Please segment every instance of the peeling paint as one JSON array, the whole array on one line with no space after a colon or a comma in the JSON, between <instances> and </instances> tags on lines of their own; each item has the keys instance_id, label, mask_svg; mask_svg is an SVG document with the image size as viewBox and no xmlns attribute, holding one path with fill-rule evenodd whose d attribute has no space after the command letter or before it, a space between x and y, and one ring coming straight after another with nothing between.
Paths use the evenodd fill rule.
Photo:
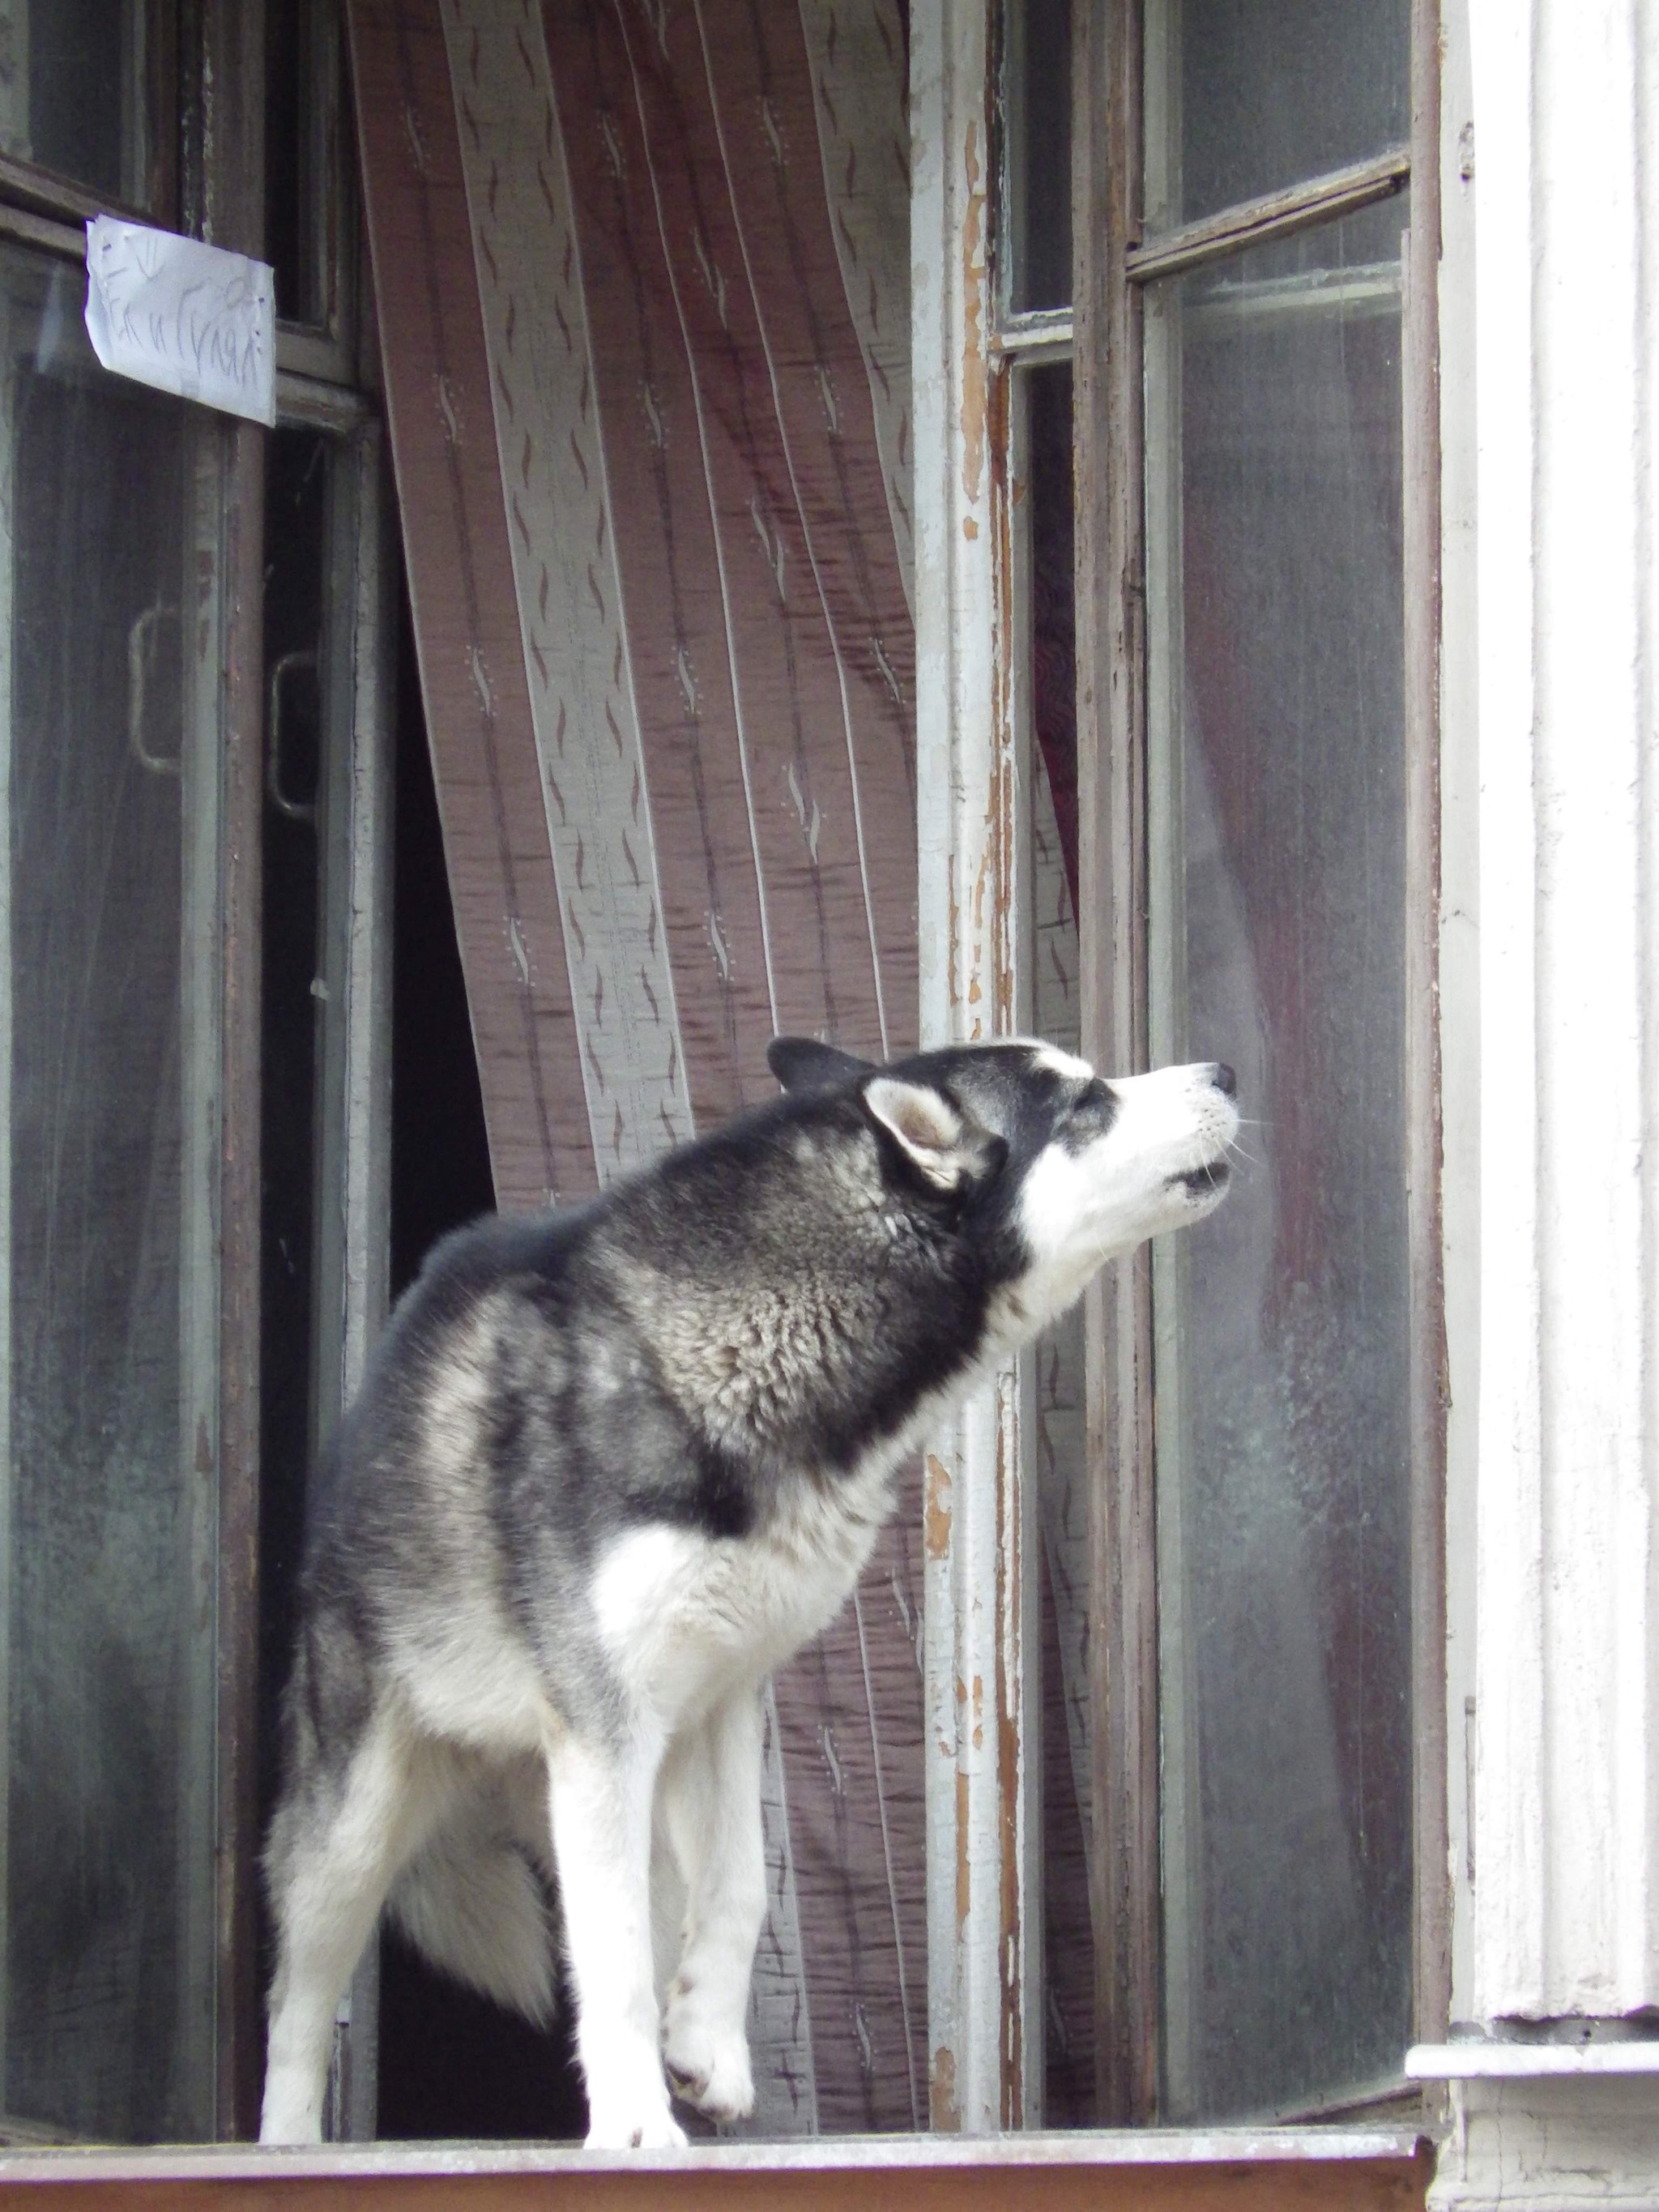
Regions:
<instances>
[{"instance_id":1,"label":"peeling paint","mask_svg":"<svg viewBox=\"0 0 1659 2212\"><path fill-rule=\"evenodd\" d=\"M976 119L969 123L963 154L967 190L962 234L963 324L961 415L963 449L962 480L964 496L969 506L977 506L982 495L986 428L986 371L984 318L985 268L985 188L981 149L981 125Z\"/></svg>"},{"instance_id":2,"label":"peeling paint","mask_svg":"<svg viewBox=\"0 0 1659 2212\"><path fill-rule=\"evenodd\" d=\"M926 1555L931 1559L942 1562L949 1557L951 1520L952 1478L946 1466L936 1455L929 1453L927 1458L927 1488L924 1525Z\"/></svg>"},{"instance_id":3,"label":"peeling paint","mask_svg":"<svg viewBox=\"0 0 1659 2212\"><path fill-rule=\"evenodd\" d=\"M970 1811L970 1782L969 1774L959 1768L956 1778L957 1848L956 1852L956 1901L957 1938L960 1942L968 1922L971 1902L971 1855L969 1827Z\"/></svg>"},{"instance_id":4,"label":"peeling paint","mask_svg":"<svg viewBox=\"0 0 1659 2212\"><path fill-rule=\"evenodd\" d=\"M930 2075L929 2097L931 2125L936 2132L957 2132L961 2124L957 2097L955 2052L947 2045L941 2045L934 2051Z\"/></svg>"}]
</instances>

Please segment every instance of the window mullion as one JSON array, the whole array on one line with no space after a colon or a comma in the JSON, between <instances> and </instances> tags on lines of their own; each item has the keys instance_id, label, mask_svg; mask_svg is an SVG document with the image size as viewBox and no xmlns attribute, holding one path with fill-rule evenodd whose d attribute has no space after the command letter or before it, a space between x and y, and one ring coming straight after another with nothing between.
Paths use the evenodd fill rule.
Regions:
<instances>
[{"instance_id":1,"label":"window mullion","mask_svg":"<svg viewBox=\"0 0 1659 2212\"><path fill-rule=\"evenodd\" d=\"M986 226L993 164L987 125L988 11L970 2L917 11L912 24L915 375L917 686L921 1020L924 1043L1008 1034L1018 1025L1023 816L1012 699L1009 578L997 550L1007 526L1007 502L997 483L1006 425L989 328L994 314ZM1030 2125L1041 2109L1040 1915L1034 1913L1030 1807L1036 1707L1030 1692L1036 1651L1034 1486L1028 1478L1029 1395L1012 1364L977 1391L926 1447L924 1634L928 1880L930 2099L934 2128L973 2133Z\"/></svg>"},{"instance_id":2,"label":"window mullion","mask_svg":"<svg viewBox=\"0 0 1659 2212\"><path fill-rule=\"evenodd\" d=\"M1172 276L1360 210L1400 191L1411 180L1412 149L1397 146L1374 158L1224 209L1210 216L1127 248L1124 271L1133 283Z\"/></svg>"},{"instance_id":3,"label":"window mullion","mask_svg":"<svg viewBox=\"0 0 1659 2212\"><path fill-rule=\"evenodd\" d=\"M1140 233L1139 9L1135 0L1080 9L1073 75L1074 329L1079 884L1100 887L1079 911L1083 1053L1097 1066L1122 1073L1146 1066L1146 913L1141 310L1138 291L1125 280L1128 243ZM1106 2125L1146 2122L1155 2116L1158 2063L1158 1878L1156 1563L1153 1547L1150 1275L1145 1251L1112 1266L1089 1292L1086 1312L1085 1413L1090 1466L1097 1471L1091 1526L1094 1893L1098 2118Z\"/></svg>"},{"instance_id":4,"label":"window mullion","mask_svg":"<svg viewBox=\"0 0 1659 2212\"><path fill-rule=\"evenodd\" d=\"M1413 1711L1414 2017L1417 2036L1426 2040L1443 2033L1450 2015L1451 1983L1449 1863L1445 1497L1449 1389L1444 1307L1439 1032L1440 761L1442 474L1439 365L1441 0L1412 0L1412 215L1403 275L1403 476L1406 960L1407 1206L1410 1273L1410 1376L1412 1692Z\"/></svg>"},{"instance_id":5,"label":"window mullion","mask_svg":"<svg viewBox=\"0 0 1659 2212\"><path fill-rule=\"evenodd\" d=\"M264 714L263 628L265 433L241 422L218 432L226 449L221 505L222 615L217 666L222 726L221 890L222 1039L220 1328L217 1798L218 1817L216 2132L222 2137L252 2135L257 2125L262 2013L255 1909L258 1878L257 1728L260 1245L260 929ZM210 243L257 254L264 246L264 9L261 0L203 0L194 59L200 88L185 150L186 222Z\"/></svg>"}]
</instances>

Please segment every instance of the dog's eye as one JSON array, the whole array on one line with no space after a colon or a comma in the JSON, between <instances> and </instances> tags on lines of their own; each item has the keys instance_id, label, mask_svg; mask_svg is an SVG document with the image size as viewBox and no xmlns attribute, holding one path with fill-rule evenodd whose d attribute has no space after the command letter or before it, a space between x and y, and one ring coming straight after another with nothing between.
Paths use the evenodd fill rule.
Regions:
<instances>
[{"instance_id":1,"label":"dog's eye","mask_svg":"<svg viewBox=\"0 0 1659 2212\"><path fill-rule=\"evenodd\" d=\"M1073 1127L1091 1138L1104 1134L1115 1117L1118 1108L1117 1097L1103 1079L1096 1077L1082 1091L1073 1105L1070 1118Z\"/></svg>"}]
</instances>

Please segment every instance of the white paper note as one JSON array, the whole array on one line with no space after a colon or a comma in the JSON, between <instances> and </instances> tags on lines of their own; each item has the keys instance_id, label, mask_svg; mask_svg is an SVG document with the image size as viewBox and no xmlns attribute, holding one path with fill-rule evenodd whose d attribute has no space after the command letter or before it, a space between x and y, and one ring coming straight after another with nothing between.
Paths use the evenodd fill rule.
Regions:
<instances>
[{"instance_id":1,"label":"white paper note","mask_svg":"<svg viewBox=\"0 0 1659 2212\"><path fill-rule=\"evenodd\" d=\"M159 389L264 423L276 420L274 289L271 268L255 259L161 230L100 215L87 225L88 296L84 319L94 349L103 367Z\"/></svg>"}]
</instances>

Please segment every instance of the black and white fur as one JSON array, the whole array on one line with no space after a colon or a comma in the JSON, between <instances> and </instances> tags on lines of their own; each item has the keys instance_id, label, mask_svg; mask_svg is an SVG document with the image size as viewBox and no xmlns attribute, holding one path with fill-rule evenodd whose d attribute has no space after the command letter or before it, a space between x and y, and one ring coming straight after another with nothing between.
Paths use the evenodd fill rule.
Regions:
<instances>
[{"instance_id":1,"label":"black and white fur","mask_svg":"<svg viewBox=\"0 0 1659 2212\"><path fill-rule=\"evenodd\" d=\"M893 1474L927 1428L984 1372L1063 1312L1106 1259L1209 1212L1223 1194L1237 1118L1230 1071L1206 1063L1107 1083L1068 1054L1024 1041L937 1050L880 1069L807 1041L778 1040L769 1056L786 1095L568 1212L482 1221L440 1244L393 1316L338 1443L308 1550L301 1636L285 1709L284 1783L265 1861L277 1936L262 2133L267 2142L318 2138L337 2001L384 1905L437 1963L531 2016L547 2016L555 1979L548 1898L557 1892L594 2146L680 2143L667 2087L716 2118L744 2115L754 2099L744 2025L750 1966L765 1906L759 1799L762 1699L769 1674L826 1625L848 1595L890 1506Z\"/></svg>"}]
</instances>

